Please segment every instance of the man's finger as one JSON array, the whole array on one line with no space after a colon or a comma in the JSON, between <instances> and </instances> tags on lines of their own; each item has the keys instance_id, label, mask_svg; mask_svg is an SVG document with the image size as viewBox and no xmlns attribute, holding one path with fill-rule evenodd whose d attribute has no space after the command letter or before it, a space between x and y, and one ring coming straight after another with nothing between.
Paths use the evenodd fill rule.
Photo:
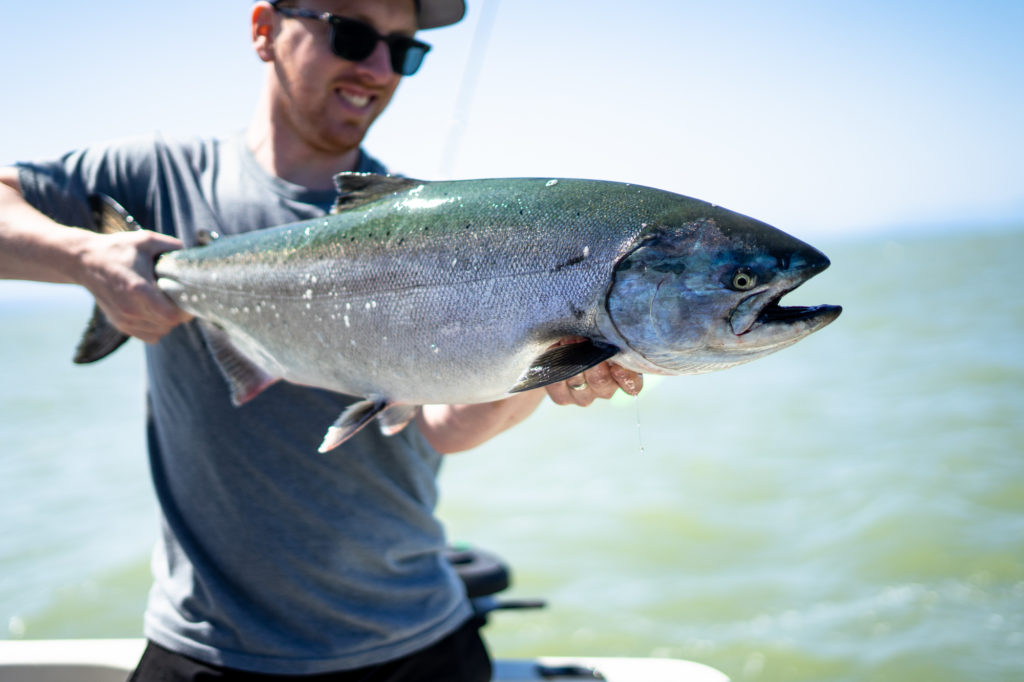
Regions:
<instances>
[{"instance_id":1,"label":"man's finger","mask_svg":"<svg viewBox=\"0 0 1024 682\"><path fill-rule=\"evenodd\" d=\"M594 397L605 399L611 398L618 389L619 386L611 374L608 362L603 362L585 371L580 379L585 380L588 388ZM571 387L576 378L569 381Z\"/></svg>"},{"instance_id":2,"label":"man's finger","mask_svg":"<svg viewBox=\"0 0 1024 682\"><path fill-rule=\"evenodd\" d=\"M609 363L610 374L612 378L620 388L628 394L634 396L638 395L643 387L643 375L624 368L613 363Z\"/></svg>"}]
</instances>

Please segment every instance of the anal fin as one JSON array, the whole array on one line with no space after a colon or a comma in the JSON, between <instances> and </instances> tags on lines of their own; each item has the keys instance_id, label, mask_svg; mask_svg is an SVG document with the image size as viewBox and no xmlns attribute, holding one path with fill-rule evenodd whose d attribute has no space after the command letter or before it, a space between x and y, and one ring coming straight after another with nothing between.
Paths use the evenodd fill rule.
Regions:
<instances>
[{"instance_id":1,"label":"anal fin","mask_svg":"<svg viewBox=\"0 0 1024 682\"><path fill-rule=\"evenodd\" d=\"M240 352L232 343L226 332L210 323L199 321L199 327L215 360L231 391L233 405L239 406L251 400L278 379Z\"/></svg>"},{"instance_id":2,"label":"anal fin","mask_svg":"<svg viewBox=\"0 0 1024 682\"><path fill-rule=\"evenodd\" d=\"M618 354L617 348L608 344L588 340L579 343L557 346L545 352L535 359L516 384L509 392L516 393L534 389L568 379Z\"/></svg>"}]
</instances>

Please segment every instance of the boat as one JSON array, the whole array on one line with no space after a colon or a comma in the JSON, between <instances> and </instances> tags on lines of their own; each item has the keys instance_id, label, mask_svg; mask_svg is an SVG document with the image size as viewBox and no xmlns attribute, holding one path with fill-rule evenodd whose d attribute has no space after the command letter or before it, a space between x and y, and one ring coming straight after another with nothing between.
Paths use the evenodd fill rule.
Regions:
<instances>
[{"instance_id":1,"label":"boat","mask_svg":"<svg viewBox=\"0 0 1024 682\"><path fill-rule=\"evenodd\" d=\"M147 642L141 638L126 639L26 640L0 640L0 682L124 682L139 660ZM494 682L514 682L602 680L609 682L728 682L729 678L718 670L697 662L666 658L562 657L539 657L532 659L499 659L494 662ZM510 573L506 564L494 555L475 548L459 547L448 550L448 558L460 575L478 615L485 618L497 610L542 608L545 602L537 600L501 600L496 595L511 585Z\"/></svg>"}]
</instances>

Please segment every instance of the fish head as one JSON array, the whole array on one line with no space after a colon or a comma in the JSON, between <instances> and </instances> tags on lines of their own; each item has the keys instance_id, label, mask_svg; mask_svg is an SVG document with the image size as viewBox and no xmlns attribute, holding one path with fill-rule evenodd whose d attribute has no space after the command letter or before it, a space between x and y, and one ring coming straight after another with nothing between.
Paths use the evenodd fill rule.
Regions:
<instances>
[{"instance_id":1,"label":"fish head","mask_svg":"<svg viewBox=\"0 0 1024 682\"><path fill-rule=\"evenodd\" d=\"M627 349L621 363L635 370L665 374L696 374L722 369L750 361L786 347L834 321L841 312L840 306L781 307L782 297L830 265L828 258L815 248L775 228L724 209L709 206L704 216L673 225L668 222L642 231L635 247L617 263L606 301L607 316L602 324L611 326Z\"/></svg>"}]
</instances>

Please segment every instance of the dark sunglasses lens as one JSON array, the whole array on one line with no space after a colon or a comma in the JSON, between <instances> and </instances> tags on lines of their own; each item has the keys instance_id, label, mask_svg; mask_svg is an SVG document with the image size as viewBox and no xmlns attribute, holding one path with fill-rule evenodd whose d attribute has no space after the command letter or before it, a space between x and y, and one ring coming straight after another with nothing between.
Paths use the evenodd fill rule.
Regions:
<instances>
[{"instance_id":1,"label":"dark sunglasses lens","mask_svg":"<svg viewBox=\"0 0 1024 682\"><path fill-rule=\"evenodd\" d=\"M388 46L393 71L401 75L412 75L419 69L425 55L431 48L427 45L408 37L394 36L384 38L370 25L357 20L336 17L332 19L331 46L332 52L339 57L351 61L363 61L373 53L378 41L385 40Z\"/></svg>"},{"instance_id":2,"label":"dark sunglasses lens","mask_svg":"<svg viewBox=\"0 0 1024 682\"><path fill-rule=\"evenodd\" d=\"M429 48L423 44L410 40L392 39L389 45L392 67L396 73L407 76L415 74L420 67Z\"/></svg>"},{"instance_id":3,"label":"dark sunglasses lens","mask_svg":"<svg viewBox=\"0 0 1024 682\"><path fill-rule=\"evenodd\" d=\"M372 54L378 40L378 35L372 26L359 21L339 18L335 18L332 22L331 47L334 54L349 61L363 61Z\"/></svg>"}]
</instances>

